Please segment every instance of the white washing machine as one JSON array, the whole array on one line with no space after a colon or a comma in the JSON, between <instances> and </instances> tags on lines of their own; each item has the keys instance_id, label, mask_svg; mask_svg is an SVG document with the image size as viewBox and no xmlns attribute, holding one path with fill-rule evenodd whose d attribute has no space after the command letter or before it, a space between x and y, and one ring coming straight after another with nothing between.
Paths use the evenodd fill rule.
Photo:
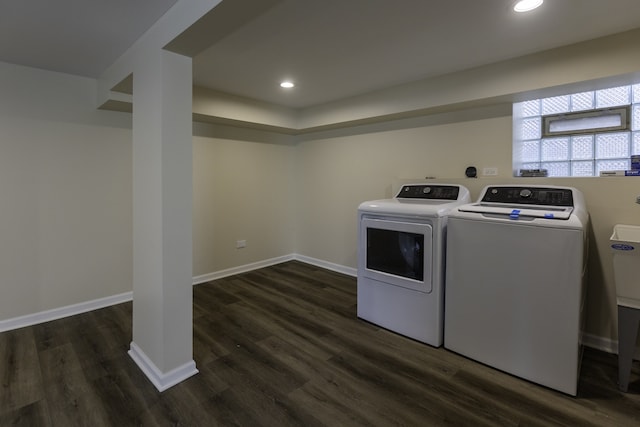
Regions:
<instances>
[{"instance_id":1,"label":"white washing machine","mask_svg":"<svg viewBox=\"0 0 640 427\"><path fill-rule=\"evenodd\" d=\"M581 334L584 310L588 215L582 194L577 189L552 186L505 186L487 186L477 203L464 205L451 212L448 225L445 312L445 348L514 375L571 395L576 395L581 361Z\"/></svg>"},{"instance_id":2,"label":"white washing machine","mask_svg":"<svg viewBox=\"0 0 640 427\"><path fill-rule=\"evenodd\" d=\"M445 233L448 213L453 207L470 202L468 189L459 185L431 184L409 184L402 187L395 198L364 202L359 207L357 298L357 313L358 317L403 335L436 347L441 346L443 338L443 302Z\"/></svg>"}]
</instances>

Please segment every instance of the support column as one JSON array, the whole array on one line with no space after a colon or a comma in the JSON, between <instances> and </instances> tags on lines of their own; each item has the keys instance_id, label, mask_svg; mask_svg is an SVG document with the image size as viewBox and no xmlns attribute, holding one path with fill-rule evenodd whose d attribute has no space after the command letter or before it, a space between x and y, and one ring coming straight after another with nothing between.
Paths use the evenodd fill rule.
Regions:
<instances>
[{"instance_id":1,"label":"support column","mask_svg":"<svg viewBox=\"0 0 640 427\"><path fill-rule=\"evenodd\" d=\"M147 52L136 59L133 74L133 311L133 337L129 354L160 392L199 372L192 356L192 89L192 74L191 59L168 51L159 50Z\"/></svg>"}]
</instances>

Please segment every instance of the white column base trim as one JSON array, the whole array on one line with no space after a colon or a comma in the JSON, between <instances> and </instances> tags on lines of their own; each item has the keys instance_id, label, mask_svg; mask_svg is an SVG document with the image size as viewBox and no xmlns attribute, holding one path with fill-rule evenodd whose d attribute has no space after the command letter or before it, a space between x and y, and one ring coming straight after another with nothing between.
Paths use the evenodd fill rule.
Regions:
<instances>
[{"instance_id":1,"label":"white column base trim","mask_svg":"<svg viewBox=\"0 0 640 427\"><path fill-rule=\"evenodd\" d=\"M160 393L185 380L199 372L194 361L192 360L166 373L162 373L157 367L135 343L131 342L128 354L153 384Z\"/></svg>"}]
</instances>

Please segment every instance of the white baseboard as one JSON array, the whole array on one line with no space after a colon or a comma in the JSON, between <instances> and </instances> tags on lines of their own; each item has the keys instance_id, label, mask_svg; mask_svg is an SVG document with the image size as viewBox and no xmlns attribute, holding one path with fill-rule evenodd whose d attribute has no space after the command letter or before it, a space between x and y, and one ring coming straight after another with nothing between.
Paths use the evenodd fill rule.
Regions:
<instances>
[{"instance_id":1,"label":"white baseboard","mask_svg":"<svg viewBox=\"0 0 640 427\"><path fill-rule=\"evenodd\" d=\"M21 316L0 321L0 332L2 332L47 322L83 313L118 304L132 300L132 292L126 292L120 294L84 302L31 314Z\"/></svg>"},{"instance_id":2,"label":"white baseboard","mask_svg":"<svg viewBox=\"0 0 640 427\"><path fill-rule=\"evenodd\" d=\"M295 253L283 256L252 263L215 272L193 277L193 284L196 285L230 276L247 272L293 260L295 260L351 276L355 277L357 274L357 270L353 268L306 256Z\"/></svg>"},{"instance_id":3,"label":"white baseboard","mask_svg":"<svg viewBox=\"0 0 640 427\"><path fill-rule=\"evenodd\" d=\"M611 353L617 353L618 349L618 342L610 339L589 334L585 333L582 338L582 342L585 346L606 352Z\"/></svg>"},{"instance_id":4,"label":"white baseboard","mask_svg":"<svg viewBox=\"0 0 640 427\"><path fill-rule=\"evenodd\" d=\"M583 345L592 348L613 354L618 354L618 341L611 340L611 339L584 333L582 339ZM634 353L634 360L640 360L640 347L637 346Z\"/></svg>"},{"instance_id":5,"label":"white baseboard","mask_svg":"<svg viewBox=\"0 0 640 427\"><path fill-rule=\"evenodd\" d=\"M59 319L130 301L132 301L133 292L129 291L124 293L53 309L30 314L2 320L0 320L0 332L3 332ZM193 285L198 284L265 267L289 261L294 259L294 255L288 255L270 259L199 276L193 278Z\"/></svg>"},{"instance_id":6,"label":"white baseboard","mask_svg":"<svg viewBox=\"0 0 640 427\"><path fill-rule=\"evenodd\" d=\"M215 280L234 275L243 273L262 268L274 265L293 260L295 255L286 255L284 256L278 257L265 260L248 264L223 270L193 277L193 284L195 285Z\"/></svg>"},{"instance_id":7,"label":"white baseboard","mask_svg":"<svg viewBox=\"0 0 640 427\"><path fill-rule=\"evenodd\" d=\"M199 372L194 361L192 360L166 373L161 372L142 350L142 349L133 342L131 342L128 354L153 384L160 393L175 385L185 380Z\"/></svg>"},{"instance_id":8,"label":"white baseboard","mask_svg":"<svg viewBox=\"0 0 640 427\"><path fill-rule=\"evenodd\" d=\"M358 276L357 275L357 269L341 265L318 259L298 254L294 254L292 259L302 262L344 274L354 277Z\"/></svg>"},{"instance_id":9,"label":"white baseboard","mask_svg":"<svg viewBox=\"0 0 640 427\"><path fill-rule=\"evenodd\" d=\"M0 332L7 331L50 321L114 305L132 300L132 291L120 294L45 311L4 320L0 320ZM295 260L326 269L355 277L357 276L357 269L295 253L248 264L199 276L193 277L193 284L195 285L285 262ZM618 352L618 342L610 339L589 334L583 334L583 344L588 347L614 354ZM640 361L640 348L636 348L634 358Z\"/></svg>"}]
</instances>

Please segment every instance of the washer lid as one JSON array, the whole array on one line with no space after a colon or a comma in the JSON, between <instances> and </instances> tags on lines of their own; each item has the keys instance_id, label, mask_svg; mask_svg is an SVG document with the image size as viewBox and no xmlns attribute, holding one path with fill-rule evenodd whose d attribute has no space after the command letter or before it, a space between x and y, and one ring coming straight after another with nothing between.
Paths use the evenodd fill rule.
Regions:
<instances>
[{"instance_id":1,"label":"washer lid","mask_svg":"<svg viewBox=\"0 0 640 427\"><path fill-rule=\"evenodd\" d=\"M565 220L569 219L574 207L564 207L519 205L515 204L511 205L486 203L477 203L475 204L465 205L458 208L459 212L466 212L498 215L505 216L515 219L522 217L543 218L548 219Z\"/></svg>"},{"instance_id":2,"label":"washer lid","mask_svg":"<svg viewBox=\"0 0 640 427\"><path fill-rule=\"evenodd\" d=\"M554 186L520 186L497 185L485 187L480 202L497 204L545 206L570 207L574 206L574 189Z\"/></svg>"},{"instance_id":3,"label":"washer lid","mask_svg":"<svg viewBox=\"0 0 640 427\"><path fill-rule=\"evenodd\" d=\"M478 203L463 206L458 208L458 212L476 213L496 217L504 217L512 219L536 219L565 220L569 219L576 209L576 206L580 206L580 195L576 189L568 187L533 185L529 186L505 185L491 185L484 188Z\"/></svg>"}]
</instances>

